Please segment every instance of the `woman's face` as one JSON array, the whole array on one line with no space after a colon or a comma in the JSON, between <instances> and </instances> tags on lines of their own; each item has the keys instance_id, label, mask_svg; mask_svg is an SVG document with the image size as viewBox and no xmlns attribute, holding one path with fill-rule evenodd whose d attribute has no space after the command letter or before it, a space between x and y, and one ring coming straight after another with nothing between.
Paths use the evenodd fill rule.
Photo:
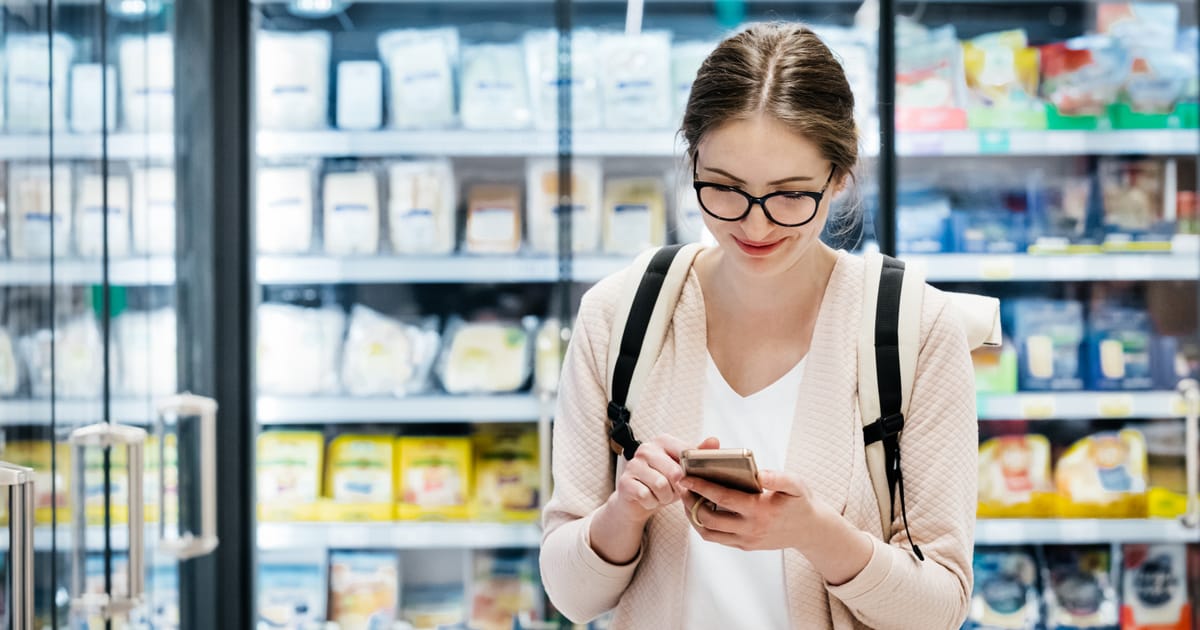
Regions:
<instances>
[{"instance_id":1,"label":"woman's face","mask_svg":"<svg viewBox=\"0 0 1200 630\"><path fill-rule=\"evenodd\" d=\"M799 191L820 192L829 179L833 166L810 140L795 133L772 116L760 115L749 119L731 121L707 133L699 144L696 176L697 180L736 187L755 197L761 197L777 191ZM827 220L830 201L840 187L842 173L835 173L813 219L800 227L784 227L769 220L759 204L754 204L748 216L739 221L722 221L703 212L704 223L729 260L741 270L756 275L775 275L802 264L808 254L815 249Z\"/></svg>"}]
</instances>

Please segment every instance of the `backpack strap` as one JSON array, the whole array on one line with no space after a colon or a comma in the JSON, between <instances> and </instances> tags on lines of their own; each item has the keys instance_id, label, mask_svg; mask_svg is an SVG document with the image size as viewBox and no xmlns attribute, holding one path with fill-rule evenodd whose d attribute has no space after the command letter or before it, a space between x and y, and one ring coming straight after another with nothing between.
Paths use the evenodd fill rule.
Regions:
<instances>
[{"instance_id":1,"label":"backpack strap","mask_svg":"<svg viewBox=\"0 0 1200 630\"><path fill-rule=\"evenodd\" d=\"M610 444L616 454L632 459L640 443L634 436L630 422L648 374L661 350L675 307L695 257L703 247L697 244L669 246L645 252L635 260L621 300L615 309L608 357L609 393L608 415Z\"/></svg>"}]
</instances>

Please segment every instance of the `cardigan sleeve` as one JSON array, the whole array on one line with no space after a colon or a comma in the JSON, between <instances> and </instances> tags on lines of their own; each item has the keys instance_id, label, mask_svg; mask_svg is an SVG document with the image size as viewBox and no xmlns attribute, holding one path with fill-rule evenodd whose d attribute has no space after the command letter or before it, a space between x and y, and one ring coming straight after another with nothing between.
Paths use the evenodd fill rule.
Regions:
<instances>
[{"instance_id":1,"label":"cardigan sleeve","mask_svg":"<svg viewBox=\"0 0 1200 630\"><path fill-rule=\"evenodd\" d=\"M543 537L540 561L543 585L554 606L576 624L588 621L615 607L631 580L642 556L625 565L614 565L599 557L590 545L589 532L592 518L614 491L614 474L607 430L607 399L604 383L608 322L604 307L595 297L596 287L584 297L564 362L553 436L553 494L543 513Z\"/></svg>"},{"instance_id":2,"label":"cardigan sleeve","mask_svg":"<svg viewBox=\"0 0 1200 630\"><path fill-rule=\"evenodd\" d=\"M967 615L973 582L972 560L977 494L978 433L972 362L965 335L958 321L944 312L945 297L929 290L925 302L940 301L942 306L934 305L934 319L919 354L910 407L901 441L903 479L906 493L908 519L912 538L927 558L922 563L910 550L898 503L889 543L876 539L872 557L862 572L847 584L827 588L864 623L880 630L913 628L958 629Z\"/></svg>"}]
</instances>

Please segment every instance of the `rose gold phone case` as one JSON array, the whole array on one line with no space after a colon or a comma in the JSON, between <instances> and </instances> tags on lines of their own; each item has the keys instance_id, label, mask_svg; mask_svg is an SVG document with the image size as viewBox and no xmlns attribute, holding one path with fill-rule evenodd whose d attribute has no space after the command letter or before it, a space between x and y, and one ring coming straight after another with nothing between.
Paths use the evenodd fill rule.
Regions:
<instances>
[{"instance_id":1,"label":"rose gold phone case","mask_svg":"<svg viewBox=\"0 0 1200 630\"><path fill-rule=\"evenodd\" d=\"M750 493L761 493L762 488L758 478L757 468L752 452L748 449L689 449L682 452L681 462L685 475L698 477L730 488Z\"/></svg>"}]
</instances>

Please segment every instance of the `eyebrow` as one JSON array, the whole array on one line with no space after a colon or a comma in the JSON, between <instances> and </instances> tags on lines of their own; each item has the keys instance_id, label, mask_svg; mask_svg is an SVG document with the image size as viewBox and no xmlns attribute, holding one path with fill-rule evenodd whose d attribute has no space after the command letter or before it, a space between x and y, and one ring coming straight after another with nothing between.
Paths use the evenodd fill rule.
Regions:
<instances>
[{"instance_id":1,"label":"eyebrow","mask_svg":"<svg viewBox=\"0 0 1200 630\"><path fill-rule=\"evenodd\" d=\"M769 186L776 186L784 183L813 181L814 178L810 176L795 176L773 181L768 183ZM704 167L704 170L726 177L739 184L746 184L745 180L739 178L724 170L710 167Z\"/></svg>"}]
</instances>

